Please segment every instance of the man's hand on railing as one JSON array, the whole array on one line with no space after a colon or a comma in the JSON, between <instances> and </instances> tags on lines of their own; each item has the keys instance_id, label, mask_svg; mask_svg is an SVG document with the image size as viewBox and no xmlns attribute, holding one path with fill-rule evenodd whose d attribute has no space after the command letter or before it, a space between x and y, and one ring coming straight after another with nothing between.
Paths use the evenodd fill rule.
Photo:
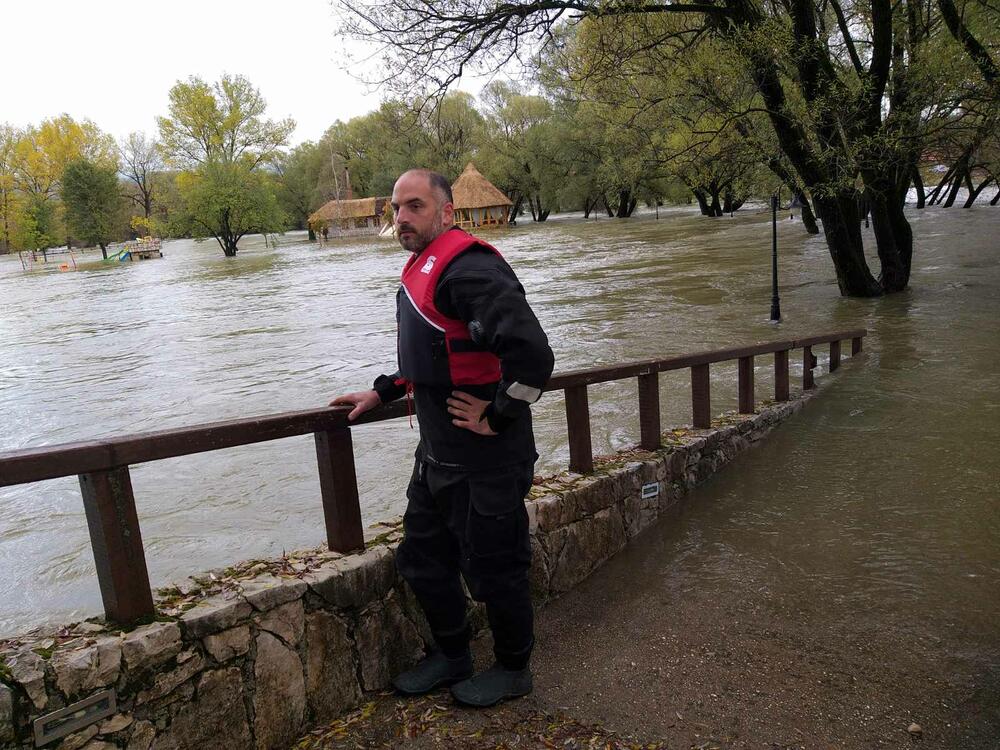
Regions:
<instances>
[{"instance_id":1,"label":"man's hand on railing","mask_svg":"<svg viewBox=\"0 0 1000 750\"><path fill-rule=\"evenodd\" d=\"M381 405L381 401L376 391L372 390L357 392L342 395L335 398L330 402L329 406L354 406L353 410L348 415L348 420L352 421L359 417L363 413Z\"/></svg>"}]
</instances>

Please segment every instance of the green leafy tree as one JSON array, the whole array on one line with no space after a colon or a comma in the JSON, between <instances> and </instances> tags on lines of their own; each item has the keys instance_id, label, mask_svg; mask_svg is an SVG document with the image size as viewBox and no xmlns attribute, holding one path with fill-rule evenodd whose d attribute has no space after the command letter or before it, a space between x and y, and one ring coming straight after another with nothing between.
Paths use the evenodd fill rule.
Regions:
<instances>
[{"instance_id":1,"label":"green leafy tree","mask_svg":"<svg viewBox=\"0 0 1000 750\"><path fill-rule=\"evenodd\" d=\"M178 176L178 186L185 203L185 215L179 220L186 222L189 233L199 237L213 237L222 249L226 257L235 257L238 251L238 243L246 234L276 231L282 229L286 219L278 204L274 182L270 175L241 163L208 162L195 172L185 172Z\"/></svg>"},{"instance_id":2,"label":"green leafy tree","mask_svg":"<svg viewBox=\"0 0 1000 750\"><path fill-rule=\"evenodd\" d=\"M285 218L278 205L275 183L264 168L277 163L295 125L291 119L276 121L265 119L266 103L258 90L245 77L225 75L212 86L195 76L171 88L169 115L158 119L162 151L168 164L181 169L175 182L184 210L169 223L174 231L188 231L198 236L215 237L227 258L237 255L239 240L248 233L276 231L284 227Z\"/></svg>"},{"instance_id":3,"label":"green leafy tree","mask_svg":"<svg viewBox=\"0 0 1000 750\"><path fill-rule=\"evenodd\" d=\"M103 167L89 160L81 158L68 163L63 172L61 183L61 196L65 210L67 227L73 236L87 244L99 246L105 259L107 258L107 246L114 237L119 219L121 201L116 168L107 166Z\"/></svg>"}]
</instances>

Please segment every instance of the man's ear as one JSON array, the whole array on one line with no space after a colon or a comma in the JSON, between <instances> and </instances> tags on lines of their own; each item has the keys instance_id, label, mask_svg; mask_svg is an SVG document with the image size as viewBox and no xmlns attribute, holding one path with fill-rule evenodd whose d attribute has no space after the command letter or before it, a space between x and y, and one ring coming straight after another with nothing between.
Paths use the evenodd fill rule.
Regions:
<instances>
[{"instance_id":1,"label":"man's ear","mask_svg":"<svg viewBox=\"0 0 1000 750\"><path fill-rule=\"evenodd\" d=\"M446 201L442 208L442 222L445 227L449 228L454 225L454 208L453 203Z\"/></svg>"}]
</instances>

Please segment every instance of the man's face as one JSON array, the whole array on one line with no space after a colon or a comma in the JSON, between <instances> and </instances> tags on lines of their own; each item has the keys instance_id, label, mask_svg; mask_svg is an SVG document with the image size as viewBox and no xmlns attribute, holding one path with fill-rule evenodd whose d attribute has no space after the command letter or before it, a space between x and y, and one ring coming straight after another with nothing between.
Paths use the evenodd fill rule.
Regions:
<instances>
[{"instance_id":1,"label":"man's face","mask_svg":"<svg viewBox=\"0 0 1000 750\"><path fill-rule=\"evenodd\" d=\"M426 247L440 234L452 225L454 216L452 203L446 201L433 189L427 176L418 172L406 172L395 183L391 199L391 205L395 214L395 226L398 239L402 247L408 251L419 254Z\"/></svg>"}]
</instances>

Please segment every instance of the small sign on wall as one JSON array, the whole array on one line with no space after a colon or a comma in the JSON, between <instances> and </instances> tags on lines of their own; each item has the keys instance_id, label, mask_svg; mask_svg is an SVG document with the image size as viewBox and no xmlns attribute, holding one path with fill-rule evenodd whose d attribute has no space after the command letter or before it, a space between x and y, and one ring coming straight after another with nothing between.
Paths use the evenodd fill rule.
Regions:
<instances>
[{"instance_id":1,"label":"small sign on wall","mask_svg":"<svg viewBox=\"0 0 1000 750\"><path fill-rule=\"evenodd\" d=\"M641 499L647 499L657 497L659 493L659 483L655 482L642 485L641 494Z\"/></svg>"}]
</instances>

